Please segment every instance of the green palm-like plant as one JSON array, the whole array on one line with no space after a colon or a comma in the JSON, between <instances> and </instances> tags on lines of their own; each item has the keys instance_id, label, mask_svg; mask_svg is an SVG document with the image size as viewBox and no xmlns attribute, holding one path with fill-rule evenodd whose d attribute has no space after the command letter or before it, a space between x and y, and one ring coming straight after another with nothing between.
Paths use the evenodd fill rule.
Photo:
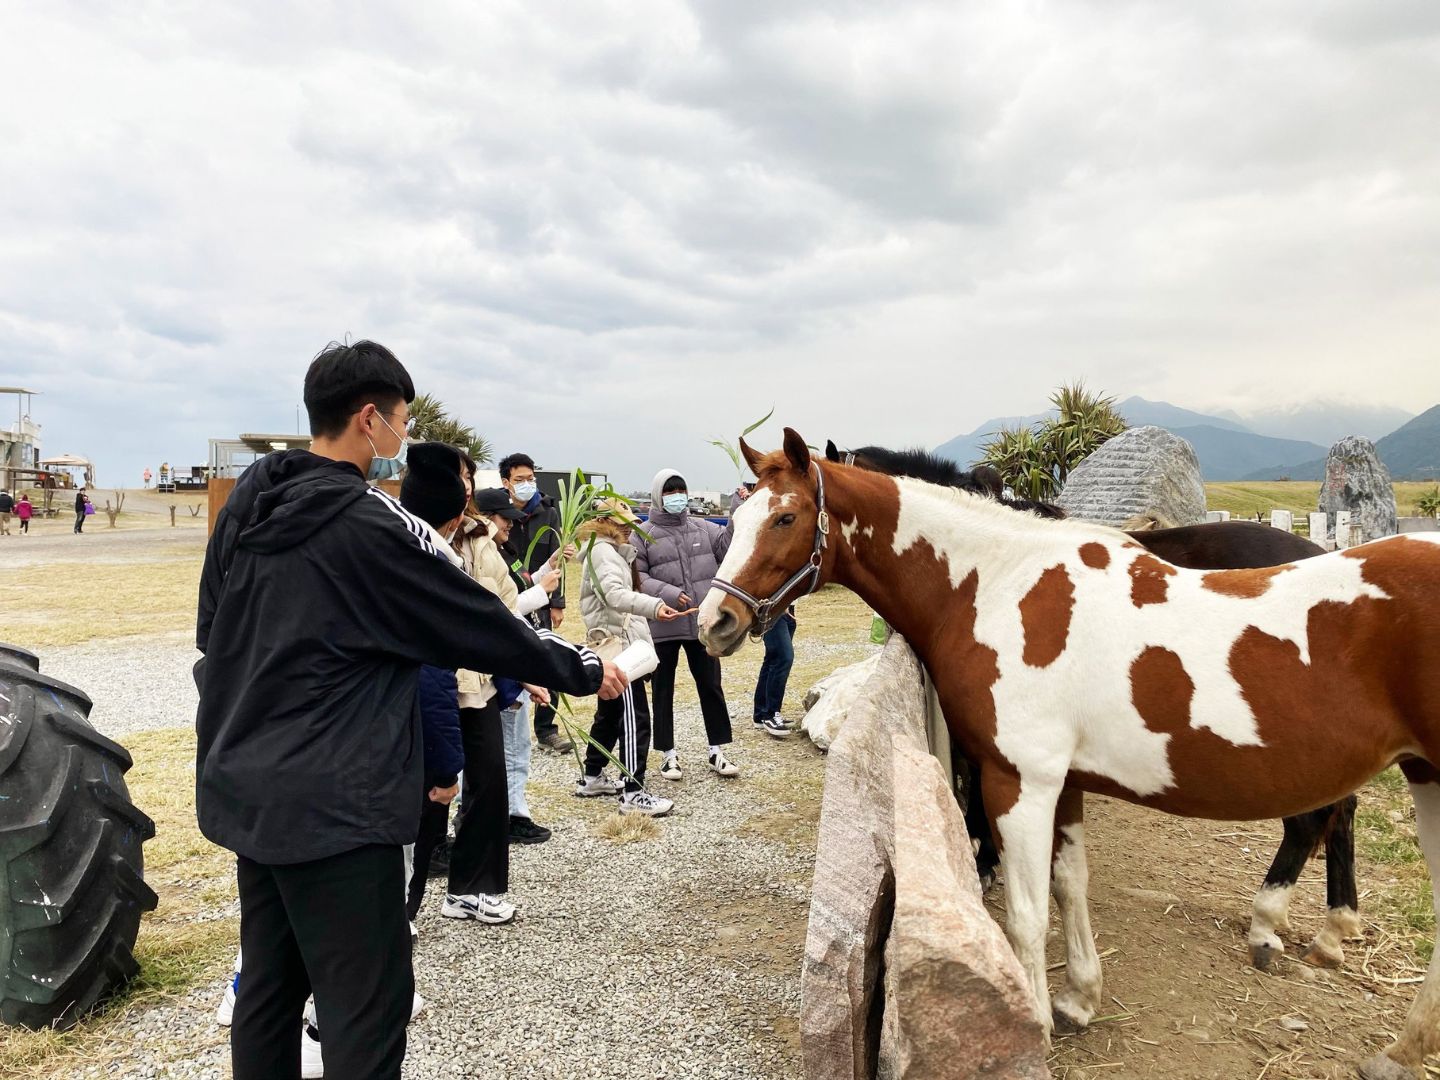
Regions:
<instances>
[{"instance_id":1,"label":"green palm-like plant","mask_svg":"<svg viewBox=\"0 0 1440 1080\"><path fill-rule=\"evenodd\" d=\"M1057 414L1029 427L1000 429L984 444L982 460L998 469L1007 485L1020 497L1037 500L1050 500L1062 490L1071 470L1108 440L1126 429L1126 421L1116 410L1114 397L1086 391L1082 382L1060 387L1049 399Z\"/></svg>"},{"instance_id":2,"label":"green palm-like plant","mask_svg":"<svg viewBox=\"0 0 1440 1080\"><path fill-rule=\"evenodd\" d=\"M1416 510L1419 515L1434 517L1440 516L1440 485L1436 485L1428 492L1421 495L1416 503Z\"/></svg>"},{"instance_id":3,"label":"green palm-like plant","mask_svg":"<svg viewBox=\"0 0 1440 1080\"><path fill-rule=\"evenodd\" d=\"M709 444L723 450L727 455L736 469L739 480L744 481L746 466L737 443L733 444L727 440L720 438L709 439ZM743 439L768 421L773 416L774 406L765 416L746 427L738 438Z\"/></svg>"},{"instance_id":4,"label":"green palm-like plant","mask_svg":"<svg viewBox=\"0 0 1440 1080\"><path fill-rule=\"evenodd\" d=\"M419 394L410 405L410 415L415 421L412 437L421 441L435 441L464 449L479 466L494 461L493 447L484 437L477 434L472 427L449 415L446 405L433 395Z\"/></svg>"}]
</instances>

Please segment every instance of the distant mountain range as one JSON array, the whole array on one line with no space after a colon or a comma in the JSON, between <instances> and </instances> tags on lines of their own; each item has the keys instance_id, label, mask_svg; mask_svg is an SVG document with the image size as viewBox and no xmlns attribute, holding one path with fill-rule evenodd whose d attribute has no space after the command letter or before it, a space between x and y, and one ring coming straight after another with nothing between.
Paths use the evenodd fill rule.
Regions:
<instances>
[{"instance_id":1,"label":"distant mountain range","mask_svg":"<svg viewBox=\"0 0 1440 1080\"><path fill-rule=\"evenodd\" d=\"M1440 480L1440 405L1431 408L1375 442L1377 452L1395 480ZM1325 454L1294 465L1270 467L1241 478L1250 480L1270 480L1284 477L1296 480L1321 480L1324 476Z\"/></svg>"},{"instance_id":2,"label":"distant mountain range","mask_svg":"<svg viewBox=\"0 0 1440 1080\"><path fill-rule=\"evenodd\" d=\"M1195 448L1205 480L1320 479L1329 445L1345 435L1360 434L1373 439L1387 430L1391 433L1377 440L1377 448L1395 478L1430 478L1440 475L1440 405L1415 418L1398 409L1348 406L1322 401L1299 409L1266 411L1246 417L1227 410L1222 414L1206 414L1132 395L1117 407L1131 426L1156 425L1187 439ZM981 457L983 444L1001 427L1035 423L1054 412L1034 415L995 418L938 446L934 452L968 467Z\"/></svg>"}]
</instances>

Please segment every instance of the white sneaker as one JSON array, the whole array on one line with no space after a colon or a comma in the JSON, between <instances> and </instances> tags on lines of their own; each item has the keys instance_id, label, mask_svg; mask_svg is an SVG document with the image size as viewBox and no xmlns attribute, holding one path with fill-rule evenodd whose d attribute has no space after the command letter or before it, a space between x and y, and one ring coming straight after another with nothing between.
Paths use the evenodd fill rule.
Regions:
<instances>
[{"instance_id":1,"label":"white sneaker","mask_svg":"<svg viewBox=\"0 0 1440 1080\"><path fill-rule=\"evenodd\" d=\"M308 1018L302 1027L301 1044L301 1077L305 1080L322 1080L324 1072L322 1051L318 1028Z\"/></svg>"},{"instance_id":2,"label":"white sneaker","mask_svg":"<svg viewBox=\"0 0 1440 1080\"><path fill-rule=\"evenodd\" d=\"M667 780L676 781L680 781L682 777L681 767L677 755L667 755L664 759L660 771L660 775Z\"/></svg>"},{"instance_id":3,"label":"white sneaker","mask_svg":"<svg viewBox=\"0 0 1440 1080\"><path fill-rule=\"evenodd\" d=\"M655 796L643 790L623 794L619 801L619 813L624 814L633 814L657 817L666 815L674 808L673 800Z\"/></svg>"},{"instance_id":4,"label":"white sneaker","mask_svg":"<svg viewBox=\"0 0 1440 1080\"><path fill-rule=\"evenodd\" d=\"M409 921L409 928L412 945L418 940L418 927L415 921Z\"/></svg>"},{"instance_id":5,"label":"white sneaker","mask_svg":"<svg viewBox=\"0 0 1440 1080\"><path fill-rule=\"evenodd\" d=\"M779 715L775 715L764 718L757 723L758 728L773 737L782 739L790 737L793 733L791 729L786 727Z\"/></svg>"},{"instance_id":6,"label":"white sneaker","mask_svg":"<svg viewBox=\"0 0 1440 1080\"><path fill-rule=\"evenodd\" d=\"M740 771L738 767L727 759L722 751L718 750L709 755L709 766L714 772L723 777L736 777Z\"/></svg>"},{"instance_id":7,"label":"white sneaker","mask_svg":"<svg viewBox=\"0 0 1440 1080\"><path fill-rule=\"evenodd\" d=\"M577 782L573 795L583 798L618 795L624 790L624 783L612 778L603 770L598 776L584 776Z\"/></svg>"},{"instance_id":8,"label":"white sneaker","mask_svg":"<svg viewBox=\"0 0 1440 1080\"><path fill-rule=\"evenodd\" d=\"M222 1000L216 1011L216 1021L218 1025L227 1027L232 1025L235 998L240 978L242 963L242 953L237 952L233 974L226 985Z\"/></svg>"},{"instance_id":9,"label":"white sneaker","mask_svg":"<svg viewBox=\"0 0 1440 1080\"><path fill-rule=\"evenodd\" d=\"M503 924L512 920L516 911L515 906L496 896L485 894L457 895L448 893L440 914L446 917L460 919L472 919L491 924Z\"/></svg>"},{"instance_id":10,"label":"white sneaker","mask_svg":"<svg viewBox=\"0 0 1440 1080\"><path fill-rule=\"evenodd\" d=\"M226 985L222 1000L216 1011L216 1024L228 1027L232 1024L235 1002L235 991L238 984L239 974L235 973Z\"/></svg>"},{"instance_id":11,"label":"white sneaker","mask_svg":"<svg viewBox=\"0 0 1440 1080\"><path fill-rule=\"evenodd\" d=\"M416 991L413 997L410 1021L412 1022L418 1017L425 1007L426 1003L425 999Z\"/></svg>"}]
</instances>

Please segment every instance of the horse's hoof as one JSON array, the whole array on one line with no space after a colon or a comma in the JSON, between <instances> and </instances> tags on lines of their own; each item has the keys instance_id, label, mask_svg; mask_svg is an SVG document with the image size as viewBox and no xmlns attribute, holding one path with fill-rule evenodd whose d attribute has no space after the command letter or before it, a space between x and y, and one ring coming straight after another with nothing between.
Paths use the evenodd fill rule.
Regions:
<instances>
[{"instance_id":1,"label":"horse's hoof","mask_svg":"<svg viewBox=\"0 0 1440 1080\"><path fill-rule=\"evenodd\" d=\"M1382 1052L1373 1056L1358 1066L1357 1072L1361 1080L1415 1080L1417 1074L1409 1068L1400 1064Z\"/></svg>"},{"instance_id":2,"label":"horse's hoof","mask_svg":"<svg viewBox=\"0 0 1440 1080\"><path fill-rule=\"evenodd\" d=\"M987 872L983 872L979 874L979 879L982 895L988 895L994 888L997 883L997 874L992 870Z\"/></svg>"},{"instance_id":3,"label":"horse's hoof","mask_svg":"<svg viewBox=\"0 0 1440 1080\"><path fill-rule=\"evenodd\" d=\"M1083 1021L1066 1013L1059 1007L1052 1008L1053 1032L1057 1035L1073 1035L1083 1033L1088 1027L1088 1021Z\"/></svg>"},{"instance_id":4,"label":"horse's hoof","mask_svg":"<svg viewBox=\"0 0 1440 1080\"><path fill-rule=\"evenodd\" d=\"M1259 942L1252 941L1249 943L1251 958L1253 966L1262 971L1269 971L1275 960L1284 953L1284 946L1277 938L1272 941L1268 940Z\"/></svg>"},{"instance_id":5,"label":"horse's hoof","mask_svg":"<svg viewBox=\"0 0 1440 1080\"><path fill-rule=\"evenodd\" d=\"M1333 947L1317 940L1300 955L1300 959L1309 964L1316 967L1331 969L1338 969L1344 965L1344 950L1337 946Z\"/></svg>"}]
</instances>

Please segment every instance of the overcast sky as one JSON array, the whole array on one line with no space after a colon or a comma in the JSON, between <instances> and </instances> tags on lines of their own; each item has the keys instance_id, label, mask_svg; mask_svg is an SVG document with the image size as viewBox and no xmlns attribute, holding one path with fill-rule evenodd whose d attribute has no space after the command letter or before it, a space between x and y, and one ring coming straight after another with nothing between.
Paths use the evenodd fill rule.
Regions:
<instances>
[{"instance_id":1,"label":"overcast sky","mask_svg":"<svg viewBox=\"0 0 1440 1080\"><path fill-rule=\"evenodd\" d=\"M698 488L734 480L727 458L705 444L777 408L756 442L776 446L782 422L814 442L936 444L995 415L1038 412L1055 384L1078 377L1112 392L1242 413L1321 398L1422 410L1440 401L1440 10L1433 0L1261 3L758 3L751 0L290 5L60 2L5 6L0 108L0 382L33 385L46 450L96 458L102 484L136 483L144 465L202 463L208 437L294 428L305 364L332 337L372 337L394 348L421 388L437 394L503 450L526 449L545 465L600 468L628 487L673 464Z\"/></svg>"}]
</instances>

